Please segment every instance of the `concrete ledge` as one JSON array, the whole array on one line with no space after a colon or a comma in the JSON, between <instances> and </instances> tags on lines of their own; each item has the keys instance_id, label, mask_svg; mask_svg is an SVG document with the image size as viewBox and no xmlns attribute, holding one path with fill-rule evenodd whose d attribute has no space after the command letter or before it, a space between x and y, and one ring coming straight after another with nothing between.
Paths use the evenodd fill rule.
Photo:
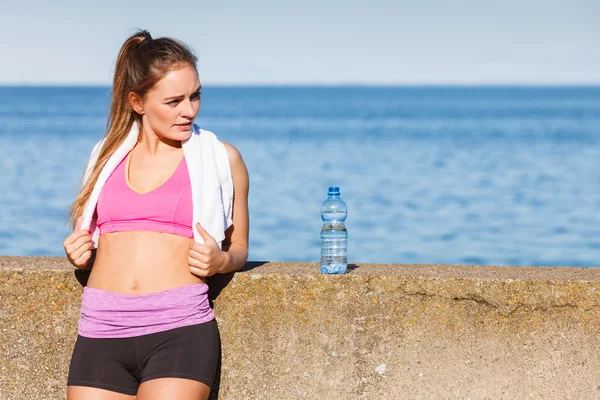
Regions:
<instances>
[{"instance_id":1,"label":"concrete ledge","mask_svg":"<svg viewBox=\"0 0 600 400\"><path fill-rule=\"evenodd\" d=\"M223 358L219 384L214 391L219 399L506 399L525 398L568 399L600 398L600 269L532 267L485 267L434 265L354 265L345 276L319 275L317 263L249 263L243 272L215 277L209 283L222 339ZM66 376L77 327L81 291L85 276L72 268L64 258L42 257L0 257L0 399L64 399Z\"/></svg>"}]
</instances>

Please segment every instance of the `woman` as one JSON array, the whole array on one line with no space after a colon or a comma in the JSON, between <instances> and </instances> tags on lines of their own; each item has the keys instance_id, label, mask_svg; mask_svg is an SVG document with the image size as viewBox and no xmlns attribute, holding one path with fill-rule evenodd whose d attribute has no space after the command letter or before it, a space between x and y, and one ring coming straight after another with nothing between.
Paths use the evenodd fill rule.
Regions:
<instances>
[{"instance_id":1,"label":"woman","mask_svg":"<svg viewBox=\"0 0 600 400\"><path fill-rule=\"evenodd\" d=\"M200 84L196 67L197 59L186 46L170 38L153 39L147 31L140 31L125 41L118 56L114 79L111 108L105 138L95 146L86 168L82 187L70 210L74 231L63 243L69 261L78 268L93 268L83 293L78 333L69 371L67 397L72 399L207 399L216 371L220 346L218 328L208 301L206 278L217 273L227 273L239 270L247 260L248 230L248 174L240 153L231 145L218 141L215 135L193 124L200 107Z\"/></svg>"}]
</instances>

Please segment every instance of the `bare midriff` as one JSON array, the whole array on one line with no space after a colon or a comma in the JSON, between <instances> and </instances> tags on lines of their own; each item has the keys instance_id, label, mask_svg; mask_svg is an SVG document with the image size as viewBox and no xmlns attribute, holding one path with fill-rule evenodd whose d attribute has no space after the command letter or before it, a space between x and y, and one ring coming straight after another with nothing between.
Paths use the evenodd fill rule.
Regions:
<instances>
[{"instance_id":1,"label":"bare midriff","mask_svg":"<svg viewBox=\"0 0 600 400\"><path fill-rule=\"evenodd\" d=\"M205 283L205 280L192 274L189 269L188 259L192 238L172 234L149 231L126 231L102 234L99 239L96 257L88 282L88 287L114 292L128 294L141 294L157 292L191 284Z\"/></svg>"}]
</instances>

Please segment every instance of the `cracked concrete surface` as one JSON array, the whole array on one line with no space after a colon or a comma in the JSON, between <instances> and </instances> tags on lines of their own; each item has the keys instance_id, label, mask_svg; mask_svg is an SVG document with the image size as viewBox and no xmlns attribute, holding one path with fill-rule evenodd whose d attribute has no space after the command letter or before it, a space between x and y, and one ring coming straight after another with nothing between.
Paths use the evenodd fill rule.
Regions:
<instances>
[{"instance_id":1,"label":"cracked concrete surface","mask_svg":"<svg viewBox=\"0 0 600 400\"><path fill-rule=\"evenodd\" d=\"M317 263L251 263L237 274L214 277L208 284L223 343L222 370L213 398L232 399L510 399L522 398L577 399L600 398L600 270L573 268L424 265L351 265L348 273L340 276L319 275ZM40 257L0 257L0 399L27 398L44 399L64 398L66 374L76 330L83 276L77 276L64 258Z\"/></svg>"}]
</instances>

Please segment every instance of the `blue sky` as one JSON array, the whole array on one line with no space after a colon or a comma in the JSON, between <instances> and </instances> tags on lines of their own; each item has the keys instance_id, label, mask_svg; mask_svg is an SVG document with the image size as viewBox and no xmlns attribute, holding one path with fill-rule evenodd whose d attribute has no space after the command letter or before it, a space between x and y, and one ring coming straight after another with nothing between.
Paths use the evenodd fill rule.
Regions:
<instances>
[{"instance_id":1,"label":"blue sky","mask_svg":"<svg viewBox=\"0 0 600 400\"><path fill-rule=\"evenodd\" d=\"M110 84L117 52L123 41L137 28L147 28L154 37L171 36L188 43L198 55L201 78L204 84L559 84L600 84L600 0L499 0L345 1L323 0L279 1L264 0L196 1L189 0L157 1L126 1L106 0L99 2L69 0L53 2L45 0L16 1L0 0L0 55L0 84Z\"/></svg>"}]
</instances>

